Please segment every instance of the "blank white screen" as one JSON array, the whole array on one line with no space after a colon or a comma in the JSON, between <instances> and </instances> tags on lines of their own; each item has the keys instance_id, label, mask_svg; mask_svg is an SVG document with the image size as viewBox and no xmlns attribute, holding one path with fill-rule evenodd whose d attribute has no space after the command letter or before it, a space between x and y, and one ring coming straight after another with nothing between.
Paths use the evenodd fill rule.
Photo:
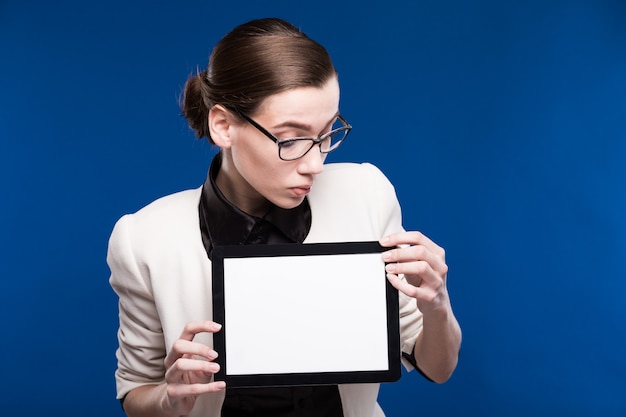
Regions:
<instances>
[{"instance_id":1,"label":"blank white screen","mask_svg":"<svg viewBox=\"0 0 626 417\"><path fill-rule=\"evenodd\" d=\"M388 370L386 295L386 281L383 262L380 253L363 254L230 258L224 259L224 283L226 366L228 375L366 371Z\"/></svg>"}]
</instances>

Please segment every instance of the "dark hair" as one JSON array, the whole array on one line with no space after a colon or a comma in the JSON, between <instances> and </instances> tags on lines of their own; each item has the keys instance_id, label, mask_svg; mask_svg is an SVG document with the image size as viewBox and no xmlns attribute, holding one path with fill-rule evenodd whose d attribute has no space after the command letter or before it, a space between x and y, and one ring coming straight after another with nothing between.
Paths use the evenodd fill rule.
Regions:
<instances>
[{"instance_id":1,"label":"dark hair","mask_svg":"<svg viewBox=\"0 0 626 417\"><path fill-rule=\"evenodd\" d=\"M267 18L248 22L236 27L215 46L210 56L207 69L196 75L190 76L185 85L182 102L182 112L198 138L206 137L212 143L208 127L208 112L215 104L223 104L226 108L237 109L245 114L254 114L263 100L274 94L297 87L322 87L336 72L329 55L325 48L288 22L277 18Z\"/></svg>"}]
</instances>

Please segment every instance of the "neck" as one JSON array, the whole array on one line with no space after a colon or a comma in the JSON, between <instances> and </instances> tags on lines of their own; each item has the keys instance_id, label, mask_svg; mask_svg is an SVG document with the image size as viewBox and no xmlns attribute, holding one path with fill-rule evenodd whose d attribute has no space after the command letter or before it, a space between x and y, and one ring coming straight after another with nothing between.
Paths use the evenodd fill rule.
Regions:
<instances>
[{"instance_id":1,"label":"neck","mask_svg":"<svg viewBox=\"0 0 626 417\"><path fill-rule=\"evenodd\" d=\"M263 217L267 212L271 204L268 200L256 191L252 187L238 172L230 163L230 161L223 154L222 159L222 164L215 180L216 185L227 200L245 213L258 217Z\"/></svg>"}]
</instances>

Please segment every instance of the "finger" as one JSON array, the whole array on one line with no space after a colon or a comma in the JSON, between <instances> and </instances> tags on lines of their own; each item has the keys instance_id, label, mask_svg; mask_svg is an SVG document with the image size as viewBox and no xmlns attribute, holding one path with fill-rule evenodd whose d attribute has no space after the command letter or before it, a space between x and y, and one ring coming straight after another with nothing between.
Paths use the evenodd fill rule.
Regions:
<instances>
[{"instance_id":1,"label":"finger","mask_svg":"<svg viewBox=\"0 0 626 417\"><path fill-rule=\"evenodd\" d=\"M171 383L166 384L166 409L175 410L175 415L186 415L190 413L194 406L197 399L200 395L224 390L226 387L225 381L214 381L216 382L181 384Z\"/></svg>"},{"instance_id":2,"label":"finger","mask_svg":"<svg viewBox=\"0 0 626 417\"><path fill-rule=\"evenodd\" d=\"M398 248L387 251L382 254L383 261L387 263L398 263L398 267L408 268L399 273L421 273L423 268L429 267L441 274L447 274L448 268L444 259L437 254L432 252L426 247L421 245ZM419 263L424 261L426 265Z\"/></svg>"},{"instance_id":3,"label":"finger","mask_svg":"<svg viewBox=\"0 0 626 417\"><path fill-rule=\"evenodd\" d=\"M424 246L434 253L442 253L443 249L422 233L417 231L413 231L409 232L399 232L384 237L379 243L385 247L390 247L404 245L420 245Z\"/></svg>"},{"instance_id":4,"label":"finger","mask_svg":"<svg viewBox=\"0 0 626 417\"><path fill-rule=\"evenodd\" d=\"M210 361L217 359L218 353L206 345L182 339L178 339L173 345L165 360L166 367L171 366L178 358L185 357L190 358L197 357L201 357Z\"/></svg>"},{"instance_id":5,"label":"finger","mask_svg":"<svg viewBox=\"0 0 626 417\"><path fill-rule=\"evenodd\" d=\"M213 374L219 372L220 368L218 363L194 359L180 358L166 371L166 381L174 383L179 383L184 380L184 375L193 372L197 375L202 374L206 375L206 382L210 381Z\"/></svg>"},{"instance_id":6,"label":"finger","mask_svg":"<svg viewBox=\"0 0 626 417\"><path fill-rule=\"evenodd\" d=\"M399 278L397 274L388 273L387 278L394 288L408 296L412 298L418 298L419 287L410 284L406 281Z\"/></svg>"},{"instance_id":7,"label":"finger","mask_svg":"<svg viewBox=\"0 0 626 417\"><path fill-rule=\"evenodd\" d=\"M218 353L206 345L202 344L203 343L192 342L182 339L178 339L172 346L172 352L179 356L186 355L193 356L195 355L200 356L209 360L213 360L218 357Z\"/></svg>"},{"instance_id":8,"label":"finger","mask_svg":"<svg viewBox=\"0 0 626 417\"><path fill-rule=\"evenodd\" d=\"M196 334L204 332L213 333L217 332L221 329L221 325L212 321L202 321L200 322L190 322L186 324L181 334L180 339L192 341Z\"/></svg>"},{"instance_id":9,"label":"finger","mask_svg":"<svg viewBox=\"0 0 626 417\"><path fill-rule=\"evenodd\" d=\"M198 355L206 358L211 361L217 357L217 353L205 345L191 342L197 333L206 332L214 333L220 330L222 326L220 324L209 321L203 321L201 322L190 322L185 325L180 337L173 345L171 350L165 358L165 365L167 369L178 359L186 355Z\"/></svg>"},{"instance_id":10,"label":"finger","mask_svg":"<svg viewBox=\"0 0 626 417\"><path fill-rule=\"evenodd\" d=\"M429 275L434 275L434 271L428 263L424 261L413 261L415 262L397 263L389 263L385 265L386 272L398 275L412 275L419 276L425 278Z\"/></svg>"},{"instance_id":11,"label":"finger","mask_svg":"<svg viewBox=\"0 0 626 417\"><path fill-rule=\"evenodd\" d=\"M401 279L397 274L387 274L387 278L394 288L408 296L416 299L431 302L435 299L437 293L433 289L426 286L416 286L411 284L405 280Z\"/></svg>"},{"instance_id":12,"label":"finger","mask_svg":"<svg viewBox=\"0 0 626 417\"><path fill-rule=\"evenodd\" d=\"M215 382L187 384L174 384L168 385L167 390L168 396L174 399L186 397L196 397L200 395L224 390L226 387L225 381L213 381Z\"/></svg>"},{"instance_id":13,"label":"finger","mask_svg":"<svg viewBox=\"0 0 626 417\"><path fill-rule=\"evenodd\" d=\"M418 260L422 260L430 263L432 261L440 262L442 261L437 254L428 249L426 246L420 245L414 245L412 246L404 246L391 249L383 253L383 260L386 262L404 262Z\"/></svg>"},{"instance_id":14,"label":"finger","mask_svg":"<svg viewBox=\"0 0 626 417\"><path fill-rule=\"evenodd\" d=\"M426 285L435 289L440 287L443 283L443 279L426 261L414 261L416 262L396 263L390 263L385 266L386 272L397 275L403 275L410 285L419 286L424 286Z\"/></svg>"}]
</instances>

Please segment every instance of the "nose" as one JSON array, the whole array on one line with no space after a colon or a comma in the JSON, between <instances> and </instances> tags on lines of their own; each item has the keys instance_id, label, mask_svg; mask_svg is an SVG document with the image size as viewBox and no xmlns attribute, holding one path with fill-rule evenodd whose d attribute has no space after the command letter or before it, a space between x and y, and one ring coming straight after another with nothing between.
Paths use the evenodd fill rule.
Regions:
<instances>
[{"instance_id":1,"label":"nose","mask_svg":"<svg viewBox=\"0 0 626 417\"><path fill-rule=\"evenodd\" d=\"M306 153L303 157L299 159L298 170L299 174L310 175L315 175L321 173L323 169L323 164L327 154L321 152L320 146L314 146L310 151Z\"/></svg>"}]
</instances>

